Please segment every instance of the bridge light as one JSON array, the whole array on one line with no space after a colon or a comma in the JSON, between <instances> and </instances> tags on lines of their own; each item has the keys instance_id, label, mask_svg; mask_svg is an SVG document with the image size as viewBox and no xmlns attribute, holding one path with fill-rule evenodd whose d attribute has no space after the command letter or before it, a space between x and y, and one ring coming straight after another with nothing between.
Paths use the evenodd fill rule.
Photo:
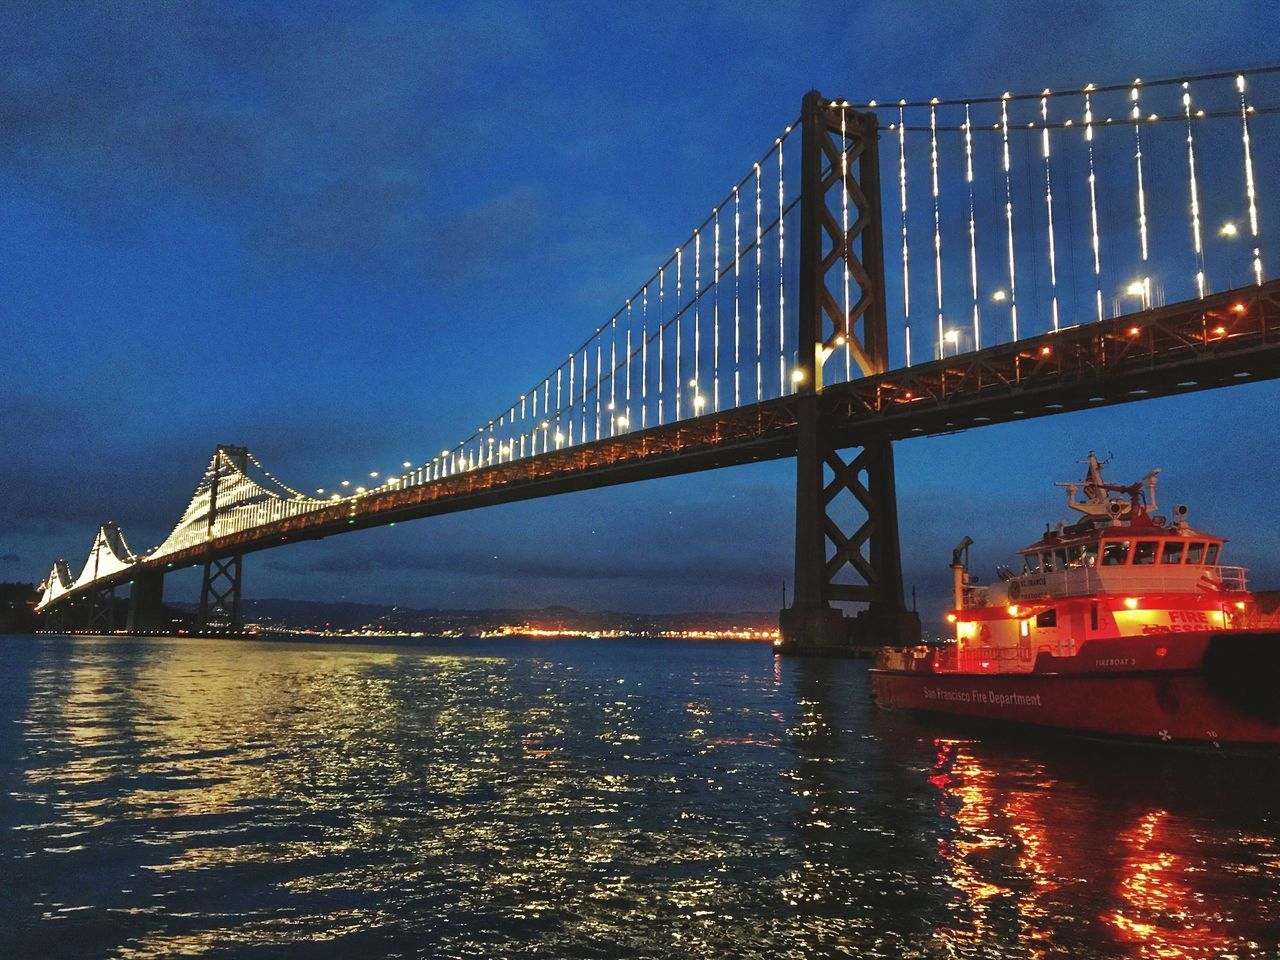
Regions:
<instances>
[{"instance_id":1,"label":"bridge light","mask_svg":"<svg viewBox=\"0 0 1280 960\"><path fill-rule=\"evenodd\" d=\"M357 486L355 490L356 494L362 494L366 492L366 488L363 486Z\"/></svg>"},{"instance_id":2,"label":"bridge light","mask_svg":"<svg viewBox=\"0 0 1280 960\"><path fill-rule=\"evenodd\" d=\"M1050 346L1046 345L1041 348L1040 352L1042 356L1049 356L1052 351Z\"/></svg>"},{"instance_id":3,"label":"bridge light","mask_svg":"<svg viewBox=\"0 0 1280 960\"><path fill-rule=\"evenodd\" d=\"M405 469L409 469L412 465L410 461L404 461L401 466Z\"/></svg>"},{"instance_id":4,"label":"bridge light","mask_svg":"<svg viewBox=\"0 0 1280 960\"><path fill-rule=\"evenodd\" d=\"M945 332L944 339L947 343L954 344L958 343L958 339L959 335L958 331L954 329L950 329Z\"/></svg>"},{"instance_id":5,"label":"bridge light","mask_svg":"<svg viewBox=\"0 0 1280 960\"><path fill-rule=\"evenodd\" d=\"M791 378L793 382L797 384L802 382L805 378L805 372L801 369L797 369L792 372Z\"/></svg>"},{"instance_id":6,"label":"bridge light","mask_svg":"<svg viewBox=\"0 0 1280 960\"><path fill-rule=\"evenodd\" d=\"M616 419L617 424L619 428L624 429L628 426L628 418L624 415L619 415Z\"/></svg>"},{"instance_id":7,"label":"bridge light","mask_svg":"<svg viewBox=\"0 0 1280 960\"><path fill-rule=\"evenodd\" d=\"M1227 331L1224 326L1219 325L1212 330L1213 335L1222 336L1226 335Z\"/></svg>"},{"instance_id":8,"label":"bridge light","mask_svg":"<svg viewBox=\"0 0 1280 960\"><path fill-rule=\"evenodd\" d=\"M705 398L700 394L695 394L693 401L695 411L700 411L705 404Z\"/></svg>"},{"instance_id":9,"label":"bridge light","mask_svg":"<svg viewBox=\"0 0 1280 960\"><path fill-rule=\"evenodd\" d=\"M1135 326L1129 328L1128 332L1129 336L1136 336L1140 333L1140 329Z\"/></svg>"},{"instance_id":10,"label":"bridge light","mask_svg":"<svg viewBox=\"0 0 1280 960\"><path fill-rule=\"evenodd\" d=\"M1219 234L1224 237L1234 237L1238 235L1238 227L1232 222L1228 221L1219 229Z\"/></svg>"},{"instance_id":11,"label":"bridge light","mask_svg":"<svg viewBox=\"0 0 1280 960\"><path fill-rule=\"evenodd\" d=\"M1239 313L1243 313L1246 309L1244 304L1238 302L1233 304L1231 308L1233 312Z\"/></svg>"},{"instance_id":12,"label":"bridge light","mask_svg":"<svg viewBox=\"0 0 1280 960\"><path fill-rule=\"evenodd\" d=\"M369 473L370 478L376 478L380 475L377 471L373 471Z\"/></svg>"},{"instance_id":13,"label":"bridge light","mask_svg":"<svg viewBox=\"0 0 1280 960\"><path fill-rule=\"evenodd\" d=\"M997 289L992 295L992 300L996 302L1002 302L1008 299L1008 293L1002 289Z\"/></svg>"},{"instance_id":14,"label":"bridge light","mask_svg":"<svg viewBox=\"0 0 1280 960\"><path fill-rule=\"evenodd\" d=\"M346 480L342 480L344 481L341 481L341 486L344 487L349 487L350 485L350 481Z\"/></svg>"},{"instance_id":15,"label":"bridge light","mask_svg":"<svg viewBox=\"0 0 1280 960\"><path fill-rule=\"evenodd\" d=\"M340 499L340 495L337 493L332 493L329 498L332 502Z\"/></svg>"},{"instance_id":16,"label":"bridge light","mask_svg":"<svg viewBox=\"0 0 1280 960\"><path fill-rule=\"evenodd\" d=\"M323 495L326 491L322 488L320 488L315 491L319 495Z\"/></svg>"}]
</instances>

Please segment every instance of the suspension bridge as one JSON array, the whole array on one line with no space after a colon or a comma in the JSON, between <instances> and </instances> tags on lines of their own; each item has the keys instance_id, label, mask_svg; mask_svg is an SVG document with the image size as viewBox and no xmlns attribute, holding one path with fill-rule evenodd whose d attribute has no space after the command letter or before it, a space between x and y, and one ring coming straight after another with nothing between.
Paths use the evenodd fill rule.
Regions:
<instances>
[{"instance_id":1,"label":"suspension bridge","mask_svg":"<svg viewBox=\"0 0 1280 960\"><path fill-rule=\"evenodd\" d=\"M959 99L852 103L808 93L801 111L671 255L580 343L467 436L394 474L307 493L281 482L244 446L218 444L173 532L152 550L135 554L114 522L102 525L78 574L59 559L43 582L38 608L59 629L111 629L118 590L129 585L128 629L160 629L164 578L172 570L202 567L200 622L238 628L245 553L459 510L784 457L797 460L794 604L781 614L785 649L827 648L915 639L920 625L903 600L892 443L909 438L1280 377L1280 280L1268 280L1267 265L1280 262L1280 232L1260 214L1264 183L1280 192L1280 66L1167 79Z\"/></svg>"}]
</instances>

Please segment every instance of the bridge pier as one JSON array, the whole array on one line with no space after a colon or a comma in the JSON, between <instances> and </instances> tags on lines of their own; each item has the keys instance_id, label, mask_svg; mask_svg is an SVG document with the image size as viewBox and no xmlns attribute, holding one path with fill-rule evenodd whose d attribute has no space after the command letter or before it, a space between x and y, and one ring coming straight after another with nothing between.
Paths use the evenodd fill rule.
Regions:
<instances>
[{"instance_id":1,"label":"bridge pier","mask_svg":"<svg viewBox=\"0 0 1280 960\"><path fill-rule=\"evenodd\" d=\"M222 559L212 558L204 564L199 616L199 622L202 627L218 626L238 630L242 627L241 609L242 555Z\"/></svg>"},{"instance_id":2,"label":"bridge pier","mask_svg":"<svg viewBox=\"0 0 1280 960\"><path fill-rule=\"evenodd\" d=\"M92 587L87 598L87 615L84 627L90 632L113 632L115 628L116 594L114 585Z\"/></svg>"},{"instance_id":3,"label":"bridge pier","mask_svg":"<svg viewBox=\"0 0 1280 960\"><path fill-rule=\"evenodd\" d=\"M802 126L798 331L795 586L793 606L780 612L781 653L868 654L877 646L918 641L919 618L904 606L892 447L888 436L868 438L851 461L840 454L821 404L826 358L846 346L864 377L887 370L887 330L876 116L829 102L814 90L803 99ZM853 507L863 518L850 533L833 513L832 506ZM829 284L857 286L857 301L840 300ZM866 603L866 608L850 619L832 602Z\"/></svg>"},{"instance_id":4,"label":"bridge pier","mask_svg":"<svg viewBox=\"0 0 1280 960\"><path fill-rule=\"evenodd\" d=\"M163 596L164 574L159 570L139 572L132 583L129 600L126 627L131 632L154 631L165 629L162 600Z\"/></svg>"}]
</instances>

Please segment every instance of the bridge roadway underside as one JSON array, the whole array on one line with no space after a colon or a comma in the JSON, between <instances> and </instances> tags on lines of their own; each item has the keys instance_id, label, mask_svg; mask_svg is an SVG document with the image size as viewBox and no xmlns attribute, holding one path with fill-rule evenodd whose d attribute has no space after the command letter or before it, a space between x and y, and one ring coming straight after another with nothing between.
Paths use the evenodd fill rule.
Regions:
<instances>
[{"instance_id":1,"label":"bridge roadway underside","mask_svg":"<svg viewBox=\"0 0 1280 960\"><path fill-rule=\"evenodd\" d=\"M1280 377L1280 281L1085 325L826 387L819 396L825 425L840 446L854 447L876 438L900 440ZM234 535L155 561L144 561L144 567L163 570L395 522L595 488L795 456L795 398L785 397L469 471L420 485L376 493Z\"/></svg>"}]
</instances>

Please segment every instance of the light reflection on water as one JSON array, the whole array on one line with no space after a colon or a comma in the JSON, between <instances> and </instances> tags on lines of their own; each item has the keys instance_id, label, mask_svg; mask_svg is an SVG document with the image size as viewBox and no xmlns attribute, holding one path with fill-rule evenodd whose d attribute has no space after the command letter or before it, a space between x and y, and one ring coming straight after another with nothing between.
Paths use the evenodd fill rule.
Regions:
<instances>
[{"instance_id":1,"label":"light reflection on water","mask_svg":"<svg viewBox=\"0 0 1280 960\"><path fill-rule=\"evenodd\" d=\"M1280 839L1274 765L1169 756L935 728L869 707L864 664L774 659L766 646L625 641L489 642L448 646L355 647L193 640L5 638L0 647L0 823L5 829L4 901L0 906L0 956L121 957L246 954L607 957L1055 957L1273 956L1280 927Z\"/></svg>"}]
</instances>

